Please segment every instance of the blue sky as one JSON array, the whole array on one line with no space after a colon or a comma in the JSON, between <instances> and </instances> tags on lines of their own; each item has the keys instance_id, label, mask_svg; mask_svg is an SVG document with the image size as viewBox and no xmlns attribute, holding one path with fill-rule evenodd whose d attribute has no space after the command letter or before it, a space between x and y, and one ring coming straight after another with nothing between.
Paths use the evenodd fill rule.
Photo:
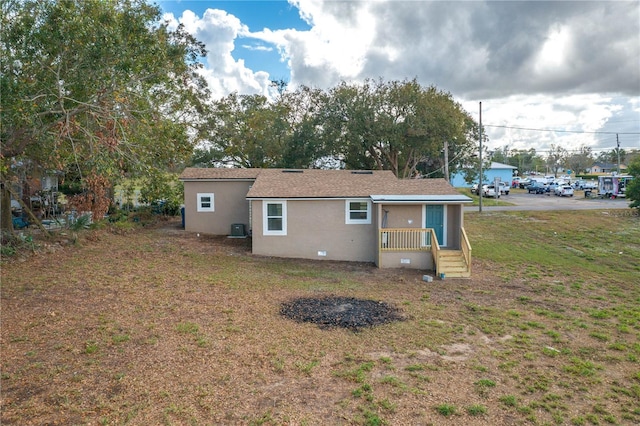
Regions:
<instances>
[{"instance_id":1,"label":"blue sky","mask_svg":"<svg viewBox=\"0 0 640 426\"><path fill-rule=\"evenodd\" d=\"M381 0L374 1L320 0L260 1L190 1L167 0L158 2L166 17L175 25L180 22L208 47L203 74L217 98L235 91L241 94L274 93L269 81L284 79L293 87L301 85L329 89L342 81L358 82L368 78L390 80L416 79L425 86L434 85L451 94L477 120L479 101L483 104L483 122L487 128L489 150L505 146L520 149L534 148L542 153L552 145L560 145L571 151L585 144L597 152L616 147L616 135L598 132L618 132L621 148L640 148L640 1L597 1L513 2L481 1L461 2ZM562 132L549 132L544 129L558 129Z\"/></svg>"},{"instance_id":2,"label":"blue sky","mask_svg":"<svg viewBox=\"0 0 640 426\"><path fill-rule=\"evenodd\" d=\"M164 12L172 13L176 16L180 16L184 10L191 10L201 17L208 8L223 10L237 17L252 31L259 31L265 28L276 29L293 29L305 32L311 28L305 21L300 18L299 10L286 1L272 1L268 0L258 1L209 1L205 0L195 1L167 0L158 2ZM267 71L273 79L284 79L288 82L290 71L286 63L280 59L280 55L276 47L257 38L243 37L236 42L234 51L230 52L236 61L242 59L249 69Z\"/></svg>"}]
</instances>

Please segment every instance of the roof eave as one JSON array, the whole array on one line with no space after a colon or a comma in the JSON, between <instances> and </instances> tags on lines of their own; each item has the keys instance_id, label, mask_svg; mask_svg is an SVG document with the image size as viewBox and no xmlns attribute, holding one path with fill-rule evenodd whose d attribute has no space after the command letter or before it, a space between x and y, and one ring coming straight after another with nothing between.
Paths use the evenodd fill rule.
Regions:
<instances>
[{"instance_id":1,"label":"roof eave","mask_svg":"<svg viewBox=\"0 0 640 426\"><path fill-rule=\"evenodd\" d=\"M464 195L371 195L371 199L374 204L381 203L388 203L392 202L397 203L435 203L439 202L452 203L459 203L463 204L470 203L474 200Z\"/></svg>"}]
</instances>

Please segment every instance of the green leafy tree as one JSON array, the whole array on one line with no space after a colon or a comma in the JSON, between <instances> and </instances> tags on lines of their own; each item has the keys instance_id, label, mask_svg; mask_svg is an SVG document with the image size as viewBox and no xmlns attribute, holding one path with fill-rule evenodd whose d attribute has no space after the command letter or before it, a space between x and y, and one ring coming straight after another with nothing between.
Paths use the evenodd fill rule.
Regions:
<instances>
[{"instance_id":1,"label":"green leafy tree","mask_svg":"<svg viewBox=\"0 0 640 426\"><path fill-rule=\"evenodd\" d=\"M511 164L512 158L510 155L511 150L508 145L504 145L506 146L496 149L493 153L492 158L493 161L504 164L509 164L517 167L517 164Z\"/></svg>"},{"instance_id":2,"label":"green leafy tree","mask_svg":"<svg viewBox=\"0 0 640 426\"><path fill-rule=\"evenodd\" d=\"M288 168L298 168L321 167L321 161L330 155L329 145L326 140L325 135L326 130L324 112L324 107L327 101L327 95L321 90L303 86L292 92L283 93L274 106L285 115L288 128L286 136L280 141L281 147L281 156L277 162L277 167Z\"/></svg>"},{"instance_id":3,"label":"green leafy tree","mask_svg":"<svg viewBox=\"0 0 640 426\"><path fill-rule=\"evenodd\" d=\"M207 143L195 150L192 165L213 166L225 164L240 167L255 167L304 168L313 167L317 161L328 154L323 135L326 128L323 124L323 113L326 96L322 91L302 86L296 90L287 92L280 90L278 98L272 101L261 95L240 95L233 93L215 102L207 121L207 126L203 136Z\"/></svg>"},{"instance_id":4,"label":"green leafy tree","mask_svg":"<svg viewBox=\"0 0 640 426\"><path fill-rule=\"evenodd\" d=\"M586 172L588 168L592 166L594 161L591 147L586 145L582 145L576 153L569 154L566 160L566 164L569 169L575 174L581 174Z\"/></svg>"},{"instance_id":5,"label":"green leafy tree","mask_svg":"<svg viewBox=\"0 0 640 426\"><path fill-rule=\"evenodd\" d=\"M273 102L260 95L239 95L234 93L214 103L202 138L207 141L195 151L192 164L204 166L268 167L297 168L342 166L351 169L390 169L399 177L411 177L417 174L441 175L444 168L444 146L448 143L449 167L452 174L476 151L478 126L450 95L433 87L423 88L415 81L375 82L368 80L363 84L342 84L326 92L304 86L292 91L278 90L279 95Z\"/></svg>"},{"instance_id":6,"label":"green leafy tree","mask_svg":"<svg viewBox=\"0 0 640 426\"><path fill-rule=\"evenodd\" d=\"M632 180L627 183L625 194L626 198L631 201L630 206L632 208L640 209L640 156L636 156L631 162L628 166L627 171L630 175L634 177Z\"/></svg>"},{"instance_id":7,"label":"green leafy tree","mask_svg":"<svg viewBox=\"0 0 640 426\"><path fill-rule=\"evenodd\" d=\"M200 157L195 159L194 164L205 161L211 164L230 164L238 167L255 168L275 167L280 151L278 141L283 137L282 133L286 124L283 115L269 103L267 97L260 95L240 95L233 93L214 103L202 137L207 141L207 145L195 153Z\"/></svg>"},{"instance_id":8,"label":"green leafy tree","mask_svg":"<svg viewBox=\"0 0 640 426\"><path fill-rule=\"evenodd\" d=\"M529 172L536 172L543 169L545 162L536 152L535 148L531 148L527 150L512 150L509 164L514 165L512 166L517 167L521 174Z\"/></svg>"},{"instance_id":9,"label":"green leafy tree","mask_svg":"<svg viewBox=\"0 0 640 426\"><path fill-rule=\"evenodd\" d=\"M597 160L598 162L614 164L618 164L618 158L622 161L624 161L627 154L624 148L614 148L609 151L603 151L598 155ZM618 152L621 155L618 157Z\"/></svg>"},{"instance_id":10,"label":"green leafy tree","mask_svg":"<svg viewBox=\"0 0 640 426\"><path fill-rule=\"evenodd\" d=\"M547 157L547 166L552 173L557 176L559 171L564 167L568 157L568 153L566 149L559 145L552 144L550 147L550 150Z\"/></svg>"},{"instance_id":11,"label":"green leafy tree","mask_svg":"<svg viewBox=\"0 0 640 426\"><path fill-rule=\"evenodd\" d=\"M624 164L626 165L632 163L636 158L640 156L640 149L631 149L625 151Z\"/></svg>"},{"instance_id":12,"label":"green leafy tree","mask_svg":"<svg viewBox=\"0 0 640 426\"><path fill-rule=\"evenodd\" d=\"M184 184L178 180L176 175L158 170L154 170L148 175L140 178L140 201L150 204L159 213L167 215L175 215L179 214L181 205L184 199Z\"/></svg>"},{"instance_id":13,"label":"green leafy tree","mask_svg":"<svg viewBox=\"0 0 640 426\"><path fill-rule=\"evenodd\" d=\"M350 169L391 169L397 176L402 178L414 176L419 171L426 174L443 168L444 157L442 153L446 140L453 159L452 164L462 163L464 159L458 154L465 153L468 157L474 149L476 129L473 121L449 93L439 91L433 86L426 88L419 85L416 80L400 82L396 81L388 82L367 80L362 84L350 84L344 83L329 91L326 113L327 136L333 144L333 152Z\"/></svg>"},{"instance_id":14,"label":"green leafy tree","mask_svg":"<svg viewBox=\"0 0 640 426\"><path fill-rule=\"evenodd\" d=\"M7 0L2 2L2 33L0 39L1 112L2 128L0 133L2 186L6 190L15 180L12 164L27 161L46 169L65 171L78 176L83 186L86 181L111 183L125 175L147 174L150 169L175 167L191 154L194 140L187 136L189 127L197 122L206 95L205 82L197 75L198 59L205 53L203 46L181 28L172 31L161 20L160 9L142 0L101 1L97 0ZM9 193L3 189L2 212L8 212ZM11 228L10 215L3 214L2 229Z\"/></svg>"}]
</instances>

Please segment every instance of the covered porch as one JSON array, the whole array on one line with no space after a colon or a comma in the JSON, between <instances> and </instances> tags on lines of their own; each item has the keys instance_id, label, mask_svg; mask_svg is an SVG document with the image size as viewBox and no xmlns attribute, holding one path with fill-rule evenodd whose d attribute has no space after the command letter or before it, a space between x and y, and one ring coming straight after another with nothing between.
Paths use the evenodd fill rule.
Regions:
<instances>
[{"instance_id":1,"label":"covered porch","mask_svg":"<svg viewBox=\"0 0 640 426\"><path fill-rule=\"evenodd\" d=\"M470 277L471 269L471 246L463 225L463 205L443 198L426 200L424 196L419 199L402 199L402 197L378 199L373 198L378 220L377 227L377 265L381 268L408 268L432 271L438 275L443 274L447 277Z\"/></svg>"}]
</instances>

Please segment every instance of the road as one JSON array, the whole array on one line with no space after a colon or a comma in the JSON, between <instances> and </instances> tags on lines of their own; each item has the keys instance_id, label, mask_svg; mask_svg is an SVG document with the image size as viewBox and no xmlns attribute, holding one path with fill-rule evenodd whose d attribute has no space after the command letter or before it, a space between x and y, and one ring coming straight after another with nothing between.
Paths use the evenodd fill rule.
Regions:
<instances>
[{"instance_id":1,"label":"road","mask_svg":"<svg viewBox=\"0 0 640 426\"><path fill-rule=\"evenodd\" d=\"M508 195L502 195L500 201L512 203L514 205L508 206L493 206L494 200L486 198L483 201L483 211L551 210L578 210L601 209L629 209L629 201L625 199L607 199L593 198L589 199L585 198L582 191L576 191L575 197L560 197L552 195L542 194L529 194L525 192L512 192ZM468 212L475 211L479 211L479 206L466 206L464 210Z\"/></svg>"}]
</instances>

